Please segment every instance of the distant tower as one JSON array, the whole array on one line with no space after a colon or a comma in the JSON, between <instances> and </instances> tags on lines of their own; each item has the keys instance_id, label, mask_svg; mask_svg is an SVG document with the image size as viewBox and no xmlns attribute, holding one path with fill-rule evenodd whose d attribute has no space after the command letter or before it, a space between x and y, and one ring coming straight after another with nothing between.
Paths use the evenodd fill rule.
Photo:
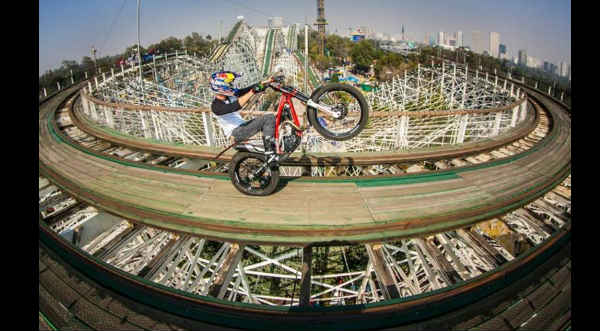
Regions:
<instances>
[{"instance_id":1,"label":"distant tower","mask_svg":"<svg viewBox=\"0 0 600 331\"><path fill-rule=\"evenodd\" d=\"M490 36L489 53L492 57L496 58L499 56L499 52L500 34L496 32L490 32Z\"/></svg>"},{"instance_id":2,"label":"distant tower","mask_svg":"<svg viewBox=\"0 0 600 331\"><path fill-rule=\"evenodd\" d=\"M96 55L97 50L96 50L94 46L92 44L91 51L92 56L94 63L94 68L95 72L97 72Z\"/></svg>"},{"instance_id":3,"label":"distant tower","mask_svg":"<svg viewBox=\"0 0 600 331\"><path fill-rule=\"evenodd\" d=\"M483 45L482 44L481 32L476 30L472 32L472 48L473 52L478 53L482 53L484 49Z\"/></svg>"},{"instance_id":4,"label":"distant tower","mask_svg":"<svg viewBox=\"0 0 600 331\"><path fill-rule=\"evenodd\" d=\"M405 35L404 26L402 23L402 40L405 40Z\"/></svg>"},{"instance_id":5,"label":"distant tower","mask_svg":"<svg viewBox=\"0 0 600 331\"><path fill-rule=\"evenodd\" d=\"M325 43L325 27L327 23L325 19L324 8L324 0L317 0L317 19L316 23L313 24L317 26L320 38L319 51L321 55L324 55Z\"/></svg>"},{"instance_id":6,"label":"distant tower","mask_svg":"<svg viewBox=\"0 0 600 331\"><path fill-rule=\"evenodd\" d=\"M519 50L518 53L518 65L522 66L526 66L527 64L527 57L526 50Z\"/></svg>"}]
</instances>

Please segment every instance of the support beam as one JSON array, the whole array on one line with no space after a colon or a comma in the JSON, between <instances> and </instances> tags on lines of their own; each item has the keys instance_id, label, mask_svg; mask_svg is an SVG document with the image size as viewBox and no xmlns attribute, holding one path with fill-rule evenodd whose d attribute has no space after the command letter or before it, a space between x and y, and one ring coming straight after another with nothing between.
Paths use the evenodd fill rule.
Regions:
<instances>
[{"instance_id":1,"label":"support beam","mask_svg":"<svg viewBox=\"0 0 600 331\"><path fill-rule=\"evenodd\" d=\"M156 268L162 264L168 255L176 244L180 238L172 238L161 250L147 265L142 268L138 274L138 276L144 278L148 273Z\"/></svg>"},{"instance_id":2,"label":"support beam","mask_svg":"<svg viewBox=\"0 0 600 331\"><path fill-rule=\"evenodd\" d=\"M495 259L495 261L498 265L502 265L504 263L508 261L505 257L488 243L485 238L475 231L470 230L464 232L487 252L491 256Z\"/></svg>"},{"instance_id":3,"label":"support beam","mask_svg":"<svg viewBox=\"0 0 600 331\"><path fill-rule=\"evenodd\" d=\"M312 246L309 245L303 248L303 254L302 275L300 285L300 299L299 306L308 306L310 302L311 288L312 261Z\"/></svg>"},{"instance_id":4,"label":"support beam","mask_svg":"<svg viewBox=\"0 0 600 331\"><path fill-rule=\"evenodd\" d=\"M393 275L385 260L384 254L382 249L383 245L379 242L374 244L366 244L365 246L371 262L375 271L379 285L385 300L389 300L400 297L400 295Z\"/></svg>"},{"instance_id":5,"label":"support beam","mask_svg":"<svg viewBox=\"0 0 600 331\"><path fill-rule=\"evenodd\" d=\"M181 248L184 243L187 243L190 238L190 235L184 235L172 244L170 243L165 246L159 254L155 257L155 261L152 261L146 266L147 270L142 269L138 276L142 277L146 279L152 280L157 273L166 269L168 263L172 261L174 257Z\"/></svg>"},{"instance_id":6,"label":"support beam","mask_svg":"<svg viewBox=\"0 0 600 331\"><path fill-rule=\"evenodd\" d=\"M232 244L228 254L221 268L218 272L210 289L209 290L209 295L221 299L223 299L234 272L240 261L242 256L244 245L235 243Z\"/></svg>"},{"instance_id":7,"label":"support beam","mask_svg":"<svg viewBox=\"0 0 600 331\"><path fill-rule=\"evenodd\" d=\"M437 264L437 269L441 273L440 275L446 282L448 286L462 280L458 273L454 270L450 264L439 250L436 245L429 240L423 240L422 243L425 249L424 252L427 252L432 259L434 259L434 264Z\"/></svg>"},{"instance_id":8,"label":"support beam","mask_svg":"<svg viewBox=\"0 0 600 331\"><path fill-rule=\"evenodd\" d=\"M99 259L104 260L109 258L119 250L124 245L133 237L137 236L142 231L144 227L139 225L134 224L134 225L120 234L114 238L108 243L94 253L93 256Z\"/></svg>"}]
</instances>

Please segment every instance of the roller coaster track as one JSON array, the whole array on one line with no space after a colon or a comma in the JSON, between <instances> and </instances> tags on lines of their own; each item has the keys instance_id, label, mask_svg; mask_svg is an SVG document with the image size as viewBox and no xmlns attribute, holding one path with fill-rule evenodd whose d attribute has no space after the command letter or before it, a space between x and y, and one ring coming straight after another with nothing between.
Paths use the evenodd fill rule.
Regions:
<instances>
[{"instance_id":1,"label":"roller coaster track","mask_svg":"<svg viewBox=\"0 0 600 331\"><path fill-rule=\"evenodd\" d=\"M309 83L313 90L314 89L320 85L320 81L318 77L314 72L309 62L308 69L309 73L308 80ZM300 50L296 50L294 53L297 60L302 66L303 68L304 64L304 54L302 54Z\"/></svg>"},{"instance_id":2,"label":"roller coaster track","mask_svg":"<svg viewBox=\"0 0 600 331\"><path fill-rule=\"evenodd\" d=\"M296 26L297 25L294 24L290 25L288 30L287 37L286 42L287 40L287 48L291 50L291 51L295 51L297 43L297 35Z\"/></svg>"},{"instance_id":3,"label":"roller coaster track","mask_svg":"<svg viewBox=\"0 0 600 331\"><path fill-rule=\"evenodd\" d=\"M232 29L222 44L218 45L210 56L209 59L210 62L216 62L224 56L227 52L231 46L231 42L238 38L241 31L243 22L240 19L232 28Z\"/></svg>"},{"instance_id":4,"label":"roller coaster track","mask_svg":"<svg viewBox=\"0 0 600 331\"><path fill-rule=\"evenodd\" d=\"M455 157L466 154L470 154L487 151L524 137L534 130L536 122L533 112L526 119L514 129L507 133L488 139L463 144L459 146L453 145L437 148L434 153L430 150L413 152L401 152L381 154L365 153L339 153L335 155L328 153L311 153L293 156L283 165L296 166L335 166L387 164L422 160L432 160ZM195 158L212 159L219 153L221 148L199 146L193 149L182 146L178 146L150 143L144 140L115 134L111 131L100 127L91 121L81 116L76 112L71 112L71 118L78 128L91 135L122 146L175 156ZM235 151L228 151L220 157L220 161L230 161ZM96 104L108 104L99 100L86 96ZM386 113L374 113L371 117L390 116ZM510 109L515 105L510 105L503 108ZM478 111L469 110L470 114ZM209 111L205 108L204 113Z\"/></svg>"},{"instance_id":5,"label":"roller coaster track","mask_svg":"<svg viewBox=\"0 0 600 331\"><path fill-rule=\"evenodd\" d=\"M517 232L519 228L507 215L528 204L545 205L539 200L553 193L570 174L570 117L563 106L535 91L528 89L528 96L537 114L499 143L486 143L462 151L462 155L491 151L503 155L490 161L472 160L471 165L432 172L396 176L330 180L302 178L288 181L282 191L271 198L261 199L261 209L252 206L253 201L246 199L243 211L235 206L242 197L233 197L231 185L222 174L208 174L156 166L104 155L82 147L62 129L84 127L71 110L78 98L69 98L76 87L40 105L40 174L65 193L64 202L69 197L132 221L132 233L148 226L177 233L181 239L162 240L170 249L187 243L182 238L190 235L208 239L235 243L223 252L223 266L240 258L238 252L252 244L309 246L317 244L338 245L351 242L365 243L371 261L390 261L380 243L432 235L462 229L495 217L505 218L505 223ZM114 292L114 296L127 293L127 299L184 319L236 328L270 329L279 328L301 329L308 318L316 329L328 329L332 323L342 329L371 329L411 323L456 324L469 314L472 326L492 328L502 322L515 329L526 323L546 323L535 317L559 311L552 303L567 305L570 286L565 288L564 274L571 272L565 261L555 259L570 242L570 219L558 211L555 216L564 219L564 225L549 230L543 241L516 258L481 276L452 282L453 286L441 288L416 297L400 298L393 288L387 288L386 273L380 265L374 269L384 302L326 308L327 312L307 306L290 309L221 300L219 282L215 281L209 296L193 294L158 285L147 278L118 269L97 257L81 251L57 235L40 215L40 239L44 250L73 267L92 283L96 282ZM467 311L481 298L500 292L504 293L542 267L549 258L560 270L545 277L556 279L528 292L519 292L522 299L508 304L489 320ZM64 114L72 120L72 124L61 124L57 119L62 100L68 100ZM433 160L457 158L461 151L452 151L447 155L421 156ZM278 207L282 201L311 208L307 210ZM235 219L219 219L218 211L226 208ZM552 225L529 219L530 227L547 228ZM535 313L523 320L515 316L535 307ZM466 268L449 256L459 275ZM510 151L509 145L517 140L522 149ZM426 240L422 253L434 254ZM170 252L165 248L149 265ZM214 271L216 280L231 274ZM441 236L438 240L442 247L450 237ZM541 137L536 140L525 139L534 133ZM538 298L551 292L552 300ZM51 289L53 285L44 280L44 288ZM436 206L425 211L419 206ZM46 268L56 274L60 268ZM80 302L94 301L87 296ZM468 232L466 238L478 239ZM53 263L44 257L44 265ZM540 123L546 121L546 126L540 129Z\"/></svg>"},{"instance_id":6,"label":"roller coaster track","mask_svg":"<svg viewBox=\"0 0 600 331\"><path fill-rule=\"evenodd\" d=\"M235 207L230 207L231 214L224 220L217 211L224 202L221 191L230 191L230 183L219 176L192 175L187 181L201 190L196 193L217 209L214 213L205 210L199 211L173 202L183 198L178 196L177 182L184 179L173 178L170 174L148 174L161 186L168 184L174 188L162 190L166 196L156 195L156 206L148 200L135 198L144 192L135 193L139 170L129 164L98 159L97 155L90 155L74 148L59 136L51 120L54 113L42 113L40 123L40 170L77 198L96 203L97 207L114 212L123 217L172 230L209 234L214 238L263 243L311 244L317 241L361 242L388 239L395 239L459 227L505 212L516 204L535 199L568 176L570 171L570 158L563 158L549 162L541 162L550 155L570 155L570 119L550 109L551 115L561 120L542 141L525 152L479 165L424 174L409 174L384 178L333 180L312 179L322 185L329 185L345 198L332 201L319 194L324 192L321 188L309 189L314 185L297 181L289 181L287 192L309 192L293 198L310 204L314 201L327 201L329 207L342 211L334 217L321 214L311 208L311 212L294 208L279 211L271 218L260 213L253 217L245 215L241 208L238 217ZM425 210L420 207L430 194L438 208ZM108 183L123 183L128 180L133 182L120 190L109 189ZM80 176L91 173L103 174L101 181L89 177L84 185ZM275 196L262 200L263 205L279 205L279 198ZM277 223L279 217L287 217L294 225ZM411 190L411 184L428 185L427 189ZM463 192L464 200L455 200L456 191ZM381 195L377 187L385 187L389 195ZM314 223L317 218L325 218L330 220ZM497 172L502 172L504 180L500 180ZM434 194L441 191L450 192L444 195ZM400 199L389 199L398 194ZM89 192L103 192L98 195ZM106 166L111 170L106 174ZM68 172L60 170L71 168Z\"/></svg>"},{"instance_id":7,"label":"roller coaster track","mask_svg":"<svg viewBox=\"0 0 600 331\"><path fill-rule=\"evenodd\" d=\"M275 41L277 30L275 29L269 29L267 33L265 44L265 48L263 64L262 71L263 76L267 76L271 70L271 66L273 54L273 46L275 45Z\"/></svg>"}]
</instances>

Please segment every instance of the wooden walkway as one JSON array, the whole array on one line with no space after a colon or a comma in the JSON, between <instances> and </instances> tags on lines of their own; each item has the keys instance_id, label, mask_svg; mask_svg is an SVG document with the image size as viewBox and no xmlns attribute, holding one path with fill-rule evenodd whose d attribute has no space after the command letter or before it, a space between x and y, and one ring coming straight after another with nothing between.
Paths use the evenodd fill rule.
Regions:
<instances>
[{"instance_id":1,"label":"wooden walkway","mask_svg":"<svg viewBox=\"0 0 600 331\"><path fill-rule=\"evenodd\" d=\"M547 137L527 152L507 158L464 168L386 178L348 180L344 182L323 180L291 180L279 191L269 197L249 197L238 192L227 178L202 176L178 171L152 168L135 162L118 161L78 149L56 131L53 119L56 108L46 104L41 107L39 121L39 163L40 173L77 198L105 210L133 221L170 230L191 233L214 239L252 243L303 245L335 241L360 242L387 240L436 232L463 226L507 212L539 197L570 174L571 130L569 115L557 105L539 96L549 110L554 124Z\"/></svg>"}]
</instances>

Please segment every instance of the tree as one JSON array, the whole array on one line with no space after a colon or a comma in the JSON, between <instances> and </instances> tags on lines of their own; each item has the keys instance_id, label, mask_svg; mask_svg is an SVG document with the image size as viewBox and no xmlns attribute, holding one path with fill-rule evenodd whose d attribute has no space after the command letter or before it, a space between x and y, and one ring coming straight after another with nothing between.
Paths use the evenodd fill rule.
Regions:
<instances>
[{"instance_id":1,"label":"tree","mask_svg":"<svg viewBox=\"0 0 600 331\"><path fill-rule=\"evenodd\" d=\"M339 75L340 74L336 73L332 75L331 82L334 83L338 83L339 81Z\"/></svg>"},{"instance_id":2,"label":"tree","mask_svg":"<svg viewBox=\"0 0 600 331\"><path fill-rule=\"evenodd\" d=\"M84 56L81 61L81 65L82 69L86 71L93 70L94 66L94 63L92 59L88 56Z\"/></svg>"},{"instance_id":3,"label":"tree","mask_svg":"<svg viewBox=\"0 0 600 331\"><path fill-rule=\"evenodd\" d=\"M360 40L352 49L350 53L353 63L361 70L368 70L373 61L377 58L377 52L374 46L371 41L367 40Z\"/></svg>"},{"instance_id":4,"label":"tree","mask_svg":"<svg viewBox=\"0 0 600 331\"><path fill-rule=\"evenodd\" d=\"M314 61L316 65L319 70L324 70L330 67L331 65L331 63L330 58L324 55L316 55Z\"/></svg>"},{"instance_id":5,"label":"tree","mask_svg":"<svg viewBox=\"0 0 600 331\"><path fill-rule=\"evenodd\" d=\"M75 70L78 69L78 64L76 61L70 60L63 60L62 62L61 69L67 70L67 71L71 70Z\"/></svg>"},{"instance_id":6,"label":"tree","mask_svg":"<svg viewBox=\"0 0 600 331\"><path fill-rule=\"evenodd\" d=\"M127 47L123 54L123 57L127 58L131 56L132 55L136 55L138 52L138 48L137 44L134 44L134 45ZM143 46L139 48L142 55L146 53L146 49ZM100 62L100 60L97 61Z\"/></svg>"}]
</instances>

